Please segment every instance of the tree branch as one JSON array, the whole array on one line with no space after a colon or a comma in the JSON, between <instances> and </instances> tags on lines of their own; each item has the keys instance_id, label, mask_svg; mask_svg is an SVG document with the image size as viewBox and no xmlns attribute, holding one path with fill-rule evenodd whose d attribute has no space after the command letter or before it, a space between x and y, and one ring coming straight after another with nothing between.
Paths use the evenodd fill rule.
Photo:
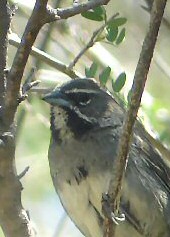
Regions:
<instances>
[{"instance_id":1,"label":"tree branch","mask_svg":"<svg viewBox=\"0 0 170 237\"><path fill-rule=\"evenodd\" d=\"M2 122L2 113L0 113L0 224L4 233L6 237L29 237L33 236L34 231L31 226L29 219L21 204L21 194L22 186L17 176L16 171L14 164L15 142L14 135L14 131L11 129L5 130L4 124ZM7 46L8 41L7 34L9 30L12 12L9 7L8 3L4 0L5 1L0 1L0 32L1 30L0 39L0 93L1 109L4 105L4 99L6 79L5 66L6 68Z\"/></svg>"},{"instance_id":2,"label":"tree branch","mask_svg":"<svg viewBox=\"0 0 170 237\"><path fill-rule=\"evenodd\" d=\"M146 11L150 13L151 11L154 0L145 0L145 1L147 5L147 7L146 7L142 5L141 7ZM162 22L167 28L169 31L170 29L170 23L169 19L167 19L163 17Z\"/></svg>"},{"instance_id":3,"label":"tree branch","mask_svg":"<svg viewBox=\"0 0 170 237\"><path fill-rule=\"evenodd\" d=\"M86 3L75 5L75 6L63 9L56 9L57 15L62 19L66 19L68 18L84 12L94 8L101 5L106 5L108 4L110 0L92 0L94 1L89 1Z\"/></svg>"},{"instance_id":4,"label":"tree branch","mask_svg":"<svg viewBox=\"0 0 170 237\"><path fill-rule=\"evenodd\" d=\"M152 7L151 16L148 33L147 33L143 43L142 50L140 56L135 73L134 79L131 91L132 92L130 102L130 106L125 117L124 122L122 128L122 132L120 137L117 151L117 155L116 159L113 164L113 177L110 183L108 194L109 194L110 202L113 213L117 214L119 209L120 200L122 184L128 159L127 157L130 145L130 140L132 135L132 131L140 104L142 95L144 89L154 50L158 34L159 29L163 15L167 0L155 0ZM116 226L111 219L105 218L105 232L104 237L113 237L115 233Z\"/></svg>"},{"instance_id":5,"label":"tree branch","mask_svg":"<svg viewBox=\"0 0 170 237\"><path fill-rule=\"evenodd\" d=\"M5 70L6 64L7 46L7 34L9 29L11 18L10 20L11 16L10 10L8 5L7 7L7 3L8 2L4 1L0 3L0 31L2 32L0 36L0 45L3 45L3 47L0 47L0 84L0 103L2 106L4 96L5 88L6 75Z\"/></svg>"}]
</instances>

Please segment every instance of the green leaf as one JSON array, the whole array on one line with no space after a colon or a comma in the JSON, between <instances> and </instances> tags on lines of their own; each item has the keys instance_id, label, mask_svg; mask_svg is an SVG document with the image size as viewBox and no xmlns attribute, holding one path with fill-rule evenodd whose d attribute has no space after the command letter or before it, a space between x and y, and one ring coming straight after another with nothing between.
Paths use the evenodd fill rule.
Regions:
<instances>
[{"instance_id":1,"label":"green leaf","mask_svg":"<svg viewBox=\"0 0 170 237\"><path fill-rule=\"evenodd\" d=\"M115 41L118 34L118 27L111 27L113 28L107 27L107 32L106 39L110 42L111 42Z\"/></svg>"},{"instance_id":2,"label":"green leaf","mask_svg":"<svg viewBox=\"0 0 170 237\"><path fill-rule=\"evenodd\" d=\"M103 21L103 17L100 15L95 14L94 11L90 11L92 10L88 11L80 14L82 15L82 16L90 20L99 21Z\"/></svg>"},{"instance_id":3,"label":"green leaf","mask_svg":"<svg viewBox=\"0 0 170 237\"><path fill-rule=\"evenodd\" d=\"M93 10L96 14L103 16L106 15L106 11L104 7L103 6L99 6L97 7Z\"/></svg>"},{"instance_id":4,"label":"green leaf","mask_svg":"<svg viewBox=\"0 0 170 237\"><path fill-rule=\"evenodd\" d=\"M116 18L109 22L108 25L110 27L118 27L125 24L127 21L127 19L126 18L120 17L121 18Z\"/></svg>"},{"instance_id":5,"label":"green leaf","mask_svg":"<svg viewBox=\"0 0 170 237\"><path fill-rule=\"evenodd\" d=\"M119 34L116 40L116 43L117 45L121 43L125 37L125 28L123 28Z\"/></svg>"},{"instance_id":6,"label":"green leaf","mask_svg":"<svg viewBox=\"0 0 170 237\"><path fill-rule=\"evenodd\" d=\"M106 16L106 11L104 7L103 6L99 6L94 9L92 9L88 11L81 13L82 16L88 19L96 21L101 21L105 20Z\"/></svg>"},{"instance_id":7,"label":"green leaf","mask_svg":"<svg viewBox=\"0 0 170 237\"><path fill-rule=\"evenodd\" d=\"M89 67L91 68L85 68L85 74L87 78L93 78L95 75L97 71L98 66L94 61L91 66Z\"/></svg>"},{"instance_id":8,"label":"green leaf","mask_svg":"<svg viewBox=\"0 0 170 237\"><path fill-rule=\"evenodd\" d=\"M113 80L112 83L112 87L115 92L119 92L123 87L126 81L126 75L124 71L123 73L121 73L118 77L115 82Z\"/></svg>"},{"instance_id":9,"label":"green leaf","mask_svg":"<svg viewBox=\"0 0 170 237\"><path fill-rule=\"evenodd\" d=\"M105 86L109 78L111 72L111 68L109 66L107 67L100 73L99 78L100 81L103 86Z\"/></svg>"}]
</instances>

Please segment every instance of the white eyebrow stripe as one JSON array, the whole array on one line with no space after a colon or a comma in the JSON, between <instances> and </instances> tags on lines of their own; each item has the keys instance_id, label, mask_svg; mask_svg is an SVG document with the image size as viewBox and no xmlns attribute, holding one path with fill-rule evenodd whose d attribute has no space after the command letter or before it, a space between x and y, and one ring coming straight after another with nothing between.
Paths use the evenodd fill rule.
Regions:
<instances>
[{"instance_id":1,"label":"white eyebrow stripe","mask_svg":"<svg viewBox=\"0 0 170 237\"><path fill-rule=\"evenodd\" d=\"M65 91L66 94L73 93L82 93L95 94L99 92L95 90L83 89L73 89Z\"/></svg>"}]
</instances>

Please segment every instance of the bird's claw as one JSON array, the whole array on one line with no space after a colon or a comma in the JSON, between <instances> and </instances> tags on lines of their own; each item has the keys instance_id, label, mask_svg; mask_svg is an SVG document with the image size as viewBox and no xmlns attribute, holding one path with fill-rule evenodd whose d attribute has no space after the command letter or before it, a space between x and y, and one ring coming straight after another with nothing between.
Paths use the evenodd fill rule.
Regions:
<instances>
[{"instance_id":1,"label":"bird's claw","mask_svg":"<svg viewBox=\"0 0 170 237\"><path fill-rule=\"evenodd\" d=\"M119 225L119 222L121 222L125 221L125 215L126 214L122 213L118 215L115 215L112 211L111 213L111 218L113 222L117 225Z\"/></svg>"},{"instance_id":2,"label":"bird's claw","mask_svg":"<svg viewBox=\"0 0 170 237\"><path fill-rule=\"evenodd\" d=\"M112 209L110 203L110 199L109 195L105 193L105 194L102 195L102 204L103 204L102 206L103 212L106 217L110 219L117 225L119 225L119 222L121 222L125 221L125 215L124 213L114 214L116 213L112 212Z\"/></svg>"}]
</instances>

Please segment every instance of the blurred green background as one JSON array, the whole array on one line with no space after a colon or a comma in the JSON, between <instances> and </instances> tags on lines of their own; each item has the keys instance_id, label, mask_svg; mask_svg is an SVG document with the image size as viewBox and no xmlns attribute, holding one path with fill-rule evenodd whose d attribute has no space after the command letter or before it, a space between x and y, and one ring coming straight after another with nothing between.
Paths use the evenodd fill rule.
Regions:
<instances>
[{"instance_id":1,"label":"blurred green background","mask_svg":"<svg viewBox=\"0 0 170 237\"><path fill-rule=\"evenodd\" d=\"M65 213L53 188L49 172L48 161L47 156L50 137L49 122L49 109L48 105L41 101L39 95L34 93L29 93L28 100L22 103L18 110L17 117L18 128L17 133L17 144L16 159L18 173L21 173L28 165L30 168L26 175L22 178L22 182L24 189L22 193L22 199L25 209L29 211L33 223L37 231L37 236L81 236L81 234L70 220ZM118 47L102 43L98 43L83 56L76 66L75 69L83 75L85 66L89 66L94 60L99 63L101 67L109 65L112 69L114 75L117 76L124 70L127 74L127 79L125 87L122 93L126 97L132 82L135 69L141 49L141 45L146 32L149 20L149 14L140 7L146 4L144 0L112 0L106 8L109 16L119 11L121 17L127 17L126 32L126 40ZM162 24L149 77L143 97L140 115L144 121L149 130L153 130L157 137L169 147L170 142L170 99L169 95L170 89L170 49L169 45L170 33L170 28L168 23ZM94 30L102 24L100 23L92 22L80 16L76 16L65 21L61 21L44 26L39 35L36 41L35 46L51 55L64 63L69 64L86 43L87 38L90 38ZM31 73L32 67L36 68L34 79L41 81L40 87L54 87L58 81L67 79L68 77L34 57L30 56L24 75L23 80L26 80ZM30 1L18 0L18 9L13 17L11 31L21 37L25 26L30 15L35 1ZM71 6L72 2L67 0L57 1L48 1L54 7L58 6L62 7ZM10 67L16 51L15 47L10 44L8 54L8 66ZM165 22L170 20L170 3L168 3L165 14ZM0 231L0 237L4 236L1 230ZM10 1L11 5L15 1Z\"/></svg>"}]
</instances>

